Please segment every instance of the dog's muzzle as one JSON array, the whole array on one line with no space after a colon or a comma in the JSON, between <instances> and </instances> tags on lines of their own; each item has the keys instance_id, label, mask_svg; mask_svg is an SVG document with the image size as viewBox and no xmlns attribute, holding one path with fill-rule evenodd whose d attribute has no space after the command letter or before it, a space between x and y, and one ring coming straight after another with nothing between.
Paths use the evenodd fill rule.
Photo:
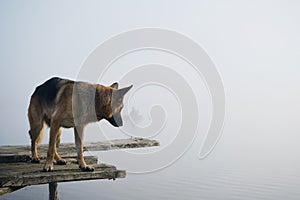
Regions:
<instances>
[{"instance_id":1,"label":"dog's muzzle","mask_svg":"<svg viewBox=\"0 0 300 200\"><path fill-rule=\"evenodd\" d=\"M123 122L120 114L114 114L116 115L112 115L114 116L110 118L106 118L107 121L111 123L110 124L114 126L114 127L118 127L123 126Z\"/></svg>"}]
</instances>

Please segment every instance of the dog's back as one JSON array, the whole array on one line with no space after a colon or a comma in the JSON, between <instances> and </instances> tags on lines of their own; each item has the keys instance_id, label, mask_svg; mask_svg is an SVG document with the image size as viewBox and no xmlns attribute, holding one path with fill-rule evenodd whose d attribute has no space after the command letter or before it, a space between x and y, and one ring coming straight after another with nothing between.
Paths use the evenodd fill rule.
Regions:
<instances>
[{"instance_id":1,"label":"dog's back","mask_svg":"<svg viewBox=\"0 0 300 200\"><path fill-rule=\"evenodd\" d=\"M55 99L57 93L60 88L58 87L62 84L59 84L63 79L57 77L53 77L42 84L36 87L36 88L31 98L34 98L38 99L41 103L44 103L50 106L50 105L54 103Z\"/></svg>"},{"instance_id":2,"label":"dog's back","mask_svg":"<svg viewBox=\"0 0 300 200\"><path fill-rule=\"evenodd\" d=\"M30 116L34 118L39 118L38 122L39 121L43 120L49 127L50 125L51 116L55 109L56 98L59 91L65 86L69 84L73 84L75 82L70 80L56 77L53 77L37 87L31 97L31 103L33 105L29 107L28 114L31 115L36 115L34 116Z\"/></svg>"}]
</instances>

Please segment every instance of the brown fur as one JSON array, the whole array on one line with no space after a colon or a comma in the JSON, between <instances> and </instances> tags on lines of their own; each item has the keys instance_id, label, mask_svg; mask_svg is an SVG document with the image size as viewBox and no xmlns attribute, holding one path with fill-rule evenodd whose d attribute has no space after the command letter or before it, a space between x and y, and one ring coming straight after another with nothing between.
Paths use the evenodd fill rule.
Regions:
<instances>
[{"instance_id":1,"label":"brown fur","mask_svg":"<svg viewBox=\"0 0 300 200\"><path fill-rule=\"evenodd\" d=\"M53 168L53 161L56 160L57 164L66 164L66 162L57 152L56 147L59 141L62 128L74 128L75 143L77 150L77 158L80 168L84 171L94 171L93 167L86 165L83 157L84 127L89 123L98 121L102 119L107 119L114 127L122 126L122 119L120 113L123 107L123 98L132 86L118 90L118 84L115 83L110 86L105 86L98 84L92 84L84 82L76 82L65 79L57 78L52 78L41 85L37 87L30 100L30 104L28 110L28 117L30 125L30 130L29 132L31 139L32 162L39 162L37 150L37 145L42 141L45 123L50 127L50 134L49 145L46 162L43 171L51 171Z\"/></svg>"}]
</instances>

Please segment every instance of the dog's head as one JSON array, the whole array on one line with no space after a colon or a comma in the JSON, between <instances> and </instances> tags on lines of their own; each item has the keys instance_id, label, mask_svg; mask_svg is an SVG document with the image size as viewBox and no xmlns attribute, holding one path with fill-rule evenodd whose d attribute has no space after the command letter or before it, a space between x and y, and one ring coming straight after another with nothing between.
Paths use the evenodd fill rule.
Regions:
<instances>
[{"instance_id":1,"label":"dog's head","mask_svg":"<svg viewBox=\"0 0 300 200\"><path fill-rule=\"evenodd\" d=\"M116 127L119 127L123 125L122 117L121 116L121 112L124 106L123 101L125 94L132 88L132 84L131 86L119 89L118 88L118 83L114 83L109 87L112 88L112 89L110 101L110 110L109 114L105 119L111 123L109 124L111 124Z\"/></svg>"}]
</instances>

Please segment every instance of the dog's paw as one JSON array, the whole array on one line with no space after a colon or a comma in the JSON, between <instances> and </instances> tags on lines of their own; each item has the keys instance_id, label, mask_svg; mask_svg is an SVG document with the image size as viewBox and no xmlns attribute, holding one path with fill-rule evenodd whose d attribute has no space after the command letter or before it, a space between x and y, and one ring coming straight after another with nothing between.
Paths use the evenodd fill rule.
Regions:
<instances>
[{"instance_id":1,"label":"dog's paw","mask_svg":"<svg viewBox=\"0 0 300 200\"><path fill-rule=\"evenodd\" d=\"M87 165L83 167L80 166L80 169L85 172L93 172L95 170L94 167Z\"/></svg>"},{"instance_id":2,"label":"dog's paw","mask_svg":"<svg viewBox=\"0 0 300 200\"><path fill-rule=\"evenodd\" d=\"M67 161L63 159L59 159L61 160L57 160L56 163L58 165L66 165L67 163Z\"/></svg>"},{"instance_id":3,"label":"dog's paw","mask_svg":"<svg viewBox=\"0 0 300 200\"><path fill-rule=\"evenodd\" d=\"M52 165L48 165L46 163L43 169L43 172L49 172L53 171L53 163Z\"/></svg>"},{"instance_id":4,"label":"dog's paw","mask_svg":"<svg viewBox=\"0 0 300 200\"><path fill-rule=\"evenodd\" d=\"M31 161L31 163L40 163L40 159L38 158L32 158Z\"/></svg>"}]
</instances>

